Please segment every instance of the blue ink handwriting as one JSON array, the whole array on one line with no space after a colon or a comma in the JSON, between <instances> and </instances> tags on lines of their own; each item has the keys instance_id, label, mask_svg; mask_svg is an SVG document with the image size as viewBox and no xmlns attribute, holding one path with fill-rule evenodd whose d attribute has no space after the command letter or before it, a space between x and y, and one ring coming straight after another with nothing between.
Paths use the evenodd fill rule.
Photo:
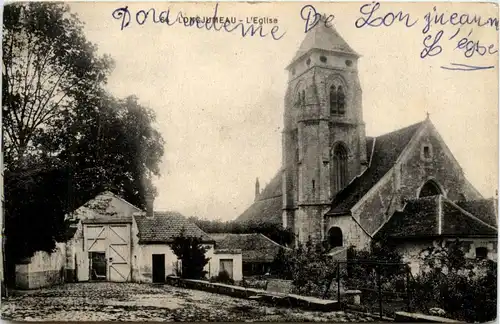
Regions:
<instances>
[{"instance_id":1,"label":"blue ink handwriting","mask_svg":"<svg viewBox=\"0 0 500 324\"><path fill-rule=\"evenodd\" d=\"M171 26L178 24L188 27L195 27L199 29L204 29L209 30L230 32L240 32L242 37L251 36L257 36L263 38L271 35L272 39L277 40L281 39L287 32L281 32L278 25L273 24L267 32L265 29L266 25L262 24L256 24L251 20L245 24L242 19L238 21L235 17L218 16L219 3L216 3L214 10L213 15L209 17L200 17L198 16L190 17L179 11L177 14L172 14L170 10L157 11L154 7L147 10L139 10L133 15L127 6L118 8L112 12L112 17L117 20L121 20L120 30L130 27L132 22L134 22L141 26L149 21L155 24L164 24ZM268 20L273 21L273 19Z\"/></svg>"}]
</instances>

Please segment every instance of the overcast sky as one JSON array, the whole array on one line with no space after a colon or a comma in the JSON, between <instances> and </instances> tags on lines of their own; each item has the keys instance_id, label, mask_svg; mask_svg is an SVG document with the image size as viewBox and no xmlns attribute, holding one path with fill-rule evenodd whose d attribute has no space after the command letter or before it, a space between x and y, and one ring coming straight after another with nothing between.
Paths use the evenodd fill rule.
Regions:
<instances>
[{"instance_id":1,"label":"overcast sky","mask_svg":"<svg viewBox=\"0 0 500 324\"><path fill-rule=\"evenodd\" d=\"M142 103L157 112L157 126L165 140L165 155L161 164L162 176L156 182L159 192L154 209L179 211L187 216L227 220L235 218L253 202L255 177L259 177L262 187L272 178L281 165L281 140L283 101L288 76L284 69L294 55L304 36L304 22L299 15L304 3L258 4L219 4L219 16L234 16L245 21L250 16L278 18L279 32L287 32L279 41L270 37L242 37L241 33L189 28L178 25L153 24L150 18L142 27L133 20L127 28L120 30L121 21L112 18L114 10L127 4L134 19L137 10L155 8L159 11L171 8L171 19L180 10L191 16L211 16L216 3L195 4L177 3L75 3L70 6L86 24L85 30L89 40L98 45L100 53L110 54L117 64L109 80L108 89L117 96L137 95ZM335 15L333 22L341 36L362 56L359 62L359 71L363 94L364 117L367 135L377 136L423 120L428 112L432 121L461 165L467 177L482 194L488 197L493 196L497 187L498 127L498 61L495 55L465 57L463 50L455 49L459 40L472 30L469 38L498 49L498 33L493 27L463 26L457 35L450 40L459 26L432 27L428 34L421 33L425 25L424 15L433 9L433 4L383 3L376 14L402 11L411 15L410 22L419 19L413 27L407 29L402 22L379 28L355 27L363 3L312 3L319 11ZM452 12L476 14L484 19L498 14L493 5L440 4L435 8L439 12ZM421 59L422 43L427 35L435 37L442 28L442 54ZM444 69L440 66L455 67L451 63L496 67L475 71L454 71ZM269 24L262 29L269 33L273 25Z\"/></svg>"}]
</instances>

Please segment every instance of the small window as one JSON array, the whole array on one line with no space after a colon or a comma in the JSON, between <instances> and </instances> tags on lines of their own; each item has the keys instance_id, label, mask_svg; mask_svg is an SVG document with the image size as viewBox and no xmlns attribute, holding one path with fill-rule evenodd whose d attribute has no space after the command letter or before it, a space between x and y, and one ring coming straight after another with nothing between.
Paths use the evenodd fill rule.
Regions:
<instances>
[{"instance_id":1,"label":"small window","mask_svg":"<svg viewBox=\"0 0 500 324\"><path fill-rule=\"evenodd\" d=\"M479 259L486 259L488 254L488 251L486 247L480 247L476 248L476 258Z\"/></svg>"},{"instance_id":2,"label":"small window","mask_svg":"<svg viewBox=\"0 0 500 324\"><path fill-rule=\"evenodd\" d=\"M428 146L424 146L424 157L426 158L430 158L430 147Z\"/></svg>"},{"instance_id":3,"label":"small window","mask_svg":"<svg viewBox=\"0 0 500 324\"><path fill-rule=\"evenodd\" d=\"M431 145L427 143L425 144L423 144L421 148L421 159L428 162L432 160L433 156L433 149Z\"/></svg>"},{"instance_id":4,"label":"small window","mask_svg":"<svg viewBox=\"0 0 500 324\"><path fill-rule=\"evenodd\" d=\"M307 66L309 66L311 62L311 60L309 57L306 62Z\"/></svg>"},{"instance_id":5,"label":"small window","mask_svg":"<svg viewBox=\"0 0 500 324\"><path fill-rule=\"evenodd\" d=\"M292 75L295 75L296 71L295 69L296 68L292 69Z\"/></svg>"},{"instance_id":6,"label":"small window","mask_svg":"<svg viewBox=\"0 0 500 324\"><path fill-rule=\"evenodd\" d=\"M350 60L346 60L345 62L346 66L350 67L351 65L352 67L352 61Z\"/></svg>"},{"instance_id":7,"label":"small window","mask_svg":"<svg viewBox=\"0 0 500 324\"><path fill-rule=\"evenodd\" d=\"M320 56L320 61L324 63L328 62L327 61L327 57L325 56Z\"/></svg>"}]
</instances>

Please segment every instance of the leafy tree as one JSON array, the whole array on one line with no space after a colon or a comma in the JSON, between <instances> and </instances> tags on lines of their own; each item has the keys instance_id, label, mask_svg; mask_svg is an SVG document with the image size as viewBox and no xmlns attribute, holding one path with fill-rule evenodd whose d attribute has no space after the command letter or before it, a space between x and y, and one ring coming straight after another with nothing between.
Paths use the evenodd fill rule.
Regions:
<instances>
[{"instance_id":1,"label":"leafy tree","mask_svg":"<svg viewBox=\"0 0 500 324\"><path fill-rule=\"evenodd\" d=\"M181 262L182 270L181 277L188 279L200 279L204 278L207 272L204 268L210 259L205 257L206 249L202 244L201 238L185 236L184 229L179 236L175 238L171 246L174 253Z\"/></svg>"},{"instance_id":2,"label":"leafy tree","mask_svg":"<svg viewBox=\"0 0 500 324\"><path fill-rule=\"evenodd\" d=\"M163 153L163 139L154 126L155 116L151 110L139 104L138 98L130 96L123 100L115 99L104 91L103 87L113 62L107 57L98 57L94 45L85 40L82 24L75 15L71 14L67 6L59 3L32 3L11 4L4 7L3 69L2 68L4 140L5 236L3 240L6 259L6 277L12 284L15 264L38 250L51 251L55 246L55 241L67 239L67 225L64 220L65 216L104 190L110 190L139 207L145 207L145 193L150 192L155 193L151 177L159 175L159 163Z\"/></svg>"},{"instance_id":3,"label":"leafy tree","mask_svg":"<svg viewBox=\"0 0 500 324\"><path fill-rule=\"evenodd\" d=\"M11 4L4 7L2 50L3 54L2 85L2 94L5 164L10 167L13 163L23 167L32 155L36 155L35 137L53 127L53 123L67 113L78 94L91 92L104 82L113 62L107 57L97 57L96 47L86 40L83 31L83 26L76 16L71 14L67 6L60 3L27 2Z\"/></svg>"}]
</instances>

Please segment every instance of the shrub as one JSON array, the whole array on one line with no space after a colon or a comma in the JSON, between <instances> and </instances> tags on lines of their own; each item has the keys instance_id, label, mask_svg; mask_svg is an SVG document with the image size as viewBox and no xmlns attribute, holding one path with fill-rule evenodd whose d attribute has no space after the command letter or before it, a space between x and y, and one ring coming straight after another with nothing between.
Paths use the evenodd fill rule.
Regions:
<instances>
[{"instance_id":1,"label":"shrub","mask_svg":"<svg viewBox=\"0 0 500 324\"><path fill-rule=\"evenodd\" d=\"M211 278L210 281L213 282L228 284L234 285L234 280L232 279L227 271L223 270L224 271L220 271L218 275Z\"/></svg>"},{"instance_id":2,"label":"shrub","mask_svg":"<svg viewBox=\"0 0 500 324\"><path fill-rule=\"evenodd\" d=\"M182 230L181 234L175 238L171 246L174 253L181 262L181 272L180 277L188 279L200 279L205 278L207 271L203 270L205 266L210 259L205 257L206 249L202 246L202 242L200 238L192 237L186 237L184 234L184 230Z\"/></svg>"},{"instance_id":3,"label":"shrub","mask_svg":"<svg viewBox=\"0 0 500 324\"><path fill-rule=\"evenodd\" d=\"M422 256L423 263L426 270L416 277L414 285L413 307L429 309L435 307L443 309L448 316L458 320L470 322L483 322L490 321L496 318L497 287L497 263L489 260L475 260L465 259L464 254L460 247L460 243L458 240L447 245L443 244L423 251ZM418 301L425 301L425 305L419 305Z\"/></svg>"}]
</instances>

